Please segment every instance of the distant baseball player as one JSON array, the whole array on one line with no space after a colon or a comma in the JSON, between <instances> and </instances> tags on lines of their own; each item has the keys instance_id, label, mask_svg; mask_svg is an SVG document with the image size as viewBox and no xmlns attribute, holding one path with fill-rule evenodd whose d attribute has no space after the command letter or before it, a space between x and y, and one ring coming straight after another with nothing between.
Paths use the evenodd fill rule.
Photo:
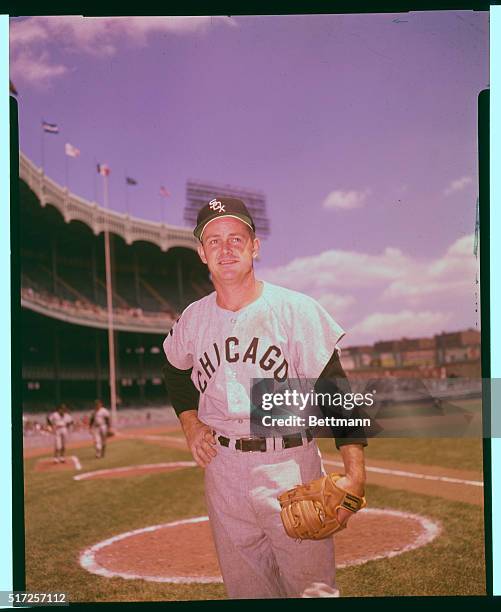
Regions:
<instances>
[{"instance_id":1,"label":"distant baseball player","mask_svg":"<svg viewBox=\"0 0 501 612\"><path fill-rule=\"evenodd\" d=\"M345 332L316 301L307 296L256 279L253 264L260 247L252 217L241 200L221 197L212 200L199 211L194 235L201 241L197 252L208 268L216 291L187 307L164 341L167 364L164 369L166 384L172 404L180 419L188 445L197 463L205 469L205 493L211 528L227 593L230 598L333 597L340 595L335 583L334 545L332 537L315 541L306 539L300 542L288 536L281 521L278 495L300 483L305 483L323 476L323 467L316 442L309 431L274 437L252 437L250 423L250 384L252 379L269 379L282 383L295 379L319 379L342 373L337 344ZM338 481L356 500L363 496L365 483L364 450L366 440L353 437L335 439L345 466L345 477ZM338 521L344 526L354 510L336 509Z\"/></svg>"},{"instance_id":2,"label":"distant baseball player","mask_svg":"<svg viewBox=\"0 0 501 612\"><path fill-rule=\"evenodd\" d=\"M107 437L111 434L110 423L110 411L104 407L101 400L96 400L95 402L94 409L90 416L89 423L89 429L93 437L96 455L96 458L103 458L105 454Z\"/></svg>"},{"instance_id":3,"label":"distant baseball player","mask_svg":"<svg viewBox=\"0 0 501 612\"><path fill-rule=\"evenodd\" d=\"M65 463L65 456L66 444L70 428L73 426L73 420L66 405L63 403L58 406L57 410L56 410L47 416L47 423L54 436L54 463Z\"/></svg>"}]
</instances>

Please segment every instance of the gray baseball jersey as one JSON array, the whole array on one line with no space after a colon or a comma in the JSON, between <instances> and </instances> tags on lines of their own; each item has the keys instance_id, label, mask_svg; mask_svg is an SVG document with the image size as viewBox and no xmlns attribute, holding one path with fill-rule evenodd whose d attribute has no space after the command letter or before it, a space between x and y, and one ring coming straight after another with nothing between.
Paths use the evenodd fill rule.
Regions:
<instances>
[{"instance_id":1,"label":"gray baseball jersey","mask_svg":"<svg viewBox=\"0 0 501 612\"><path fill-rule=\"evenodd\" d=\"M272 378L284 386L291 379L317 379L330 359L337 343L344 334L343 330L317 302L307 296L264 282L260 297L247 306L235 312L218 307L215 292L188 306L163 343L165 353L171 365L183 371L192 368L191 378L199 393L198 417L218 433L229 438L247 438L250 433L250 387L252 379ZM218 443L217 453L205 468L205 488L207 507L219 562L229 598L334 597L339 594L335 584L334 546L332 539L299 543L287 536L281 522L277 496L302 480L313 480L322 474L321 458L314 439L299 446L286 448L272 438L267 439L265 452L241 452L232 444L223 445L220 435L215 437Z\"/></svg>"},{"instance_id":2,"label":"gray baseball jersey","mask_svg":"<svg viewBox=\"0 0 501 612\"><path fill-rule=\"evenodd\" d=\"M101 458L105 456L106 444L110 414L109 410L102 406L91 414L91 433L93 438L97 458Z\"/></svg>"},{"instance_id":3,"label":"gray baseball jersey","mask_svg":"<svg viewBox=\"0 0 501 612\"><path fill-rule=\"evenodd\" d=\"M60 461L65 461L61 458L64 456L65 450L66 440L68 436L68 426L73 425L73 420L70 414L66 413L61 414L56 410L47 417L48 422L50 423L53 429L55 448L55 457L60 456Z\"/></svg>"},{"instance_id":4,"label":"gray baseball jersey","mask_svg":"<svg viewBox=\"0 0 501 612\"><path fill-rule=\"evenodd\" d=\"M49 415L48 419L53 428L57 431L63 429L67 431L67 427L72 424L73 424L73 420L71 416L67 412L62 415L57 411L55 411Z\"/></svg>"},{"instance_id":5,"label":"gray baseball jersey","mask_svg":"<svg viewBox=\"0 0 501 612\"><path fill-rule=\"evenodd\" d=\"M200 419L215 430L231 437L246 437L250 431L250 379L273 377L279 384L289 379L317 379L330 358L334 348L345 333L320 304L306 295L264 282L261 297L235 313L217 306L215 292L188 306L165 339L163 346L167 358L174 367L185 370L193 368L191 378L200 395L198 410Z\"/></svg>"},{"instance_id":6,"label":"gray baseball jersey","mask_svg":"<svg viewBox=\"0 0 501 612\"><path fill-rule=\"evenodd\" d=\"M110 417L110 413L109 410L101 406L98 410L93 413L93 420L92 427L96 428L105 427L107 426L107 421Z\"/></svg>"}]
</instances>

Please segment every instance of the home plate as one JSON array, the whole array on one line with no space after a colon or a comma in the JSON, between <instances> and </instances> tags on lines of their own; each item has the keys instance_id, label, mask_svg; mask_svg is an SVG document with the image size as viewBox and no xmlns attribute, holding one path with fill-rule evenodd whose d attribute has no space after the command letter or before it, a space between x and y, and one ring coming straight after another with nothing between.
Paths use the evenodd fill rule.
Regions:
<instances>
[{"instance_id":1,"label":"home plate","mask_svg":"<svg viewBox=\"0 0 501 612\"><path fill-rule=\"evenodd\" d=\"M167 583L222 583L211 532L207 517L201 516L148 527L121 534L91 546L80 554L80 565L90 572L107 577L117 577ZM336 567L342 568L391 557L422 547L436 538L440 532L439 524L424 516L388 509L369 508L361 511L351 518L347 528L335 536L336 548Z\"/></svg>"}]
</instances>

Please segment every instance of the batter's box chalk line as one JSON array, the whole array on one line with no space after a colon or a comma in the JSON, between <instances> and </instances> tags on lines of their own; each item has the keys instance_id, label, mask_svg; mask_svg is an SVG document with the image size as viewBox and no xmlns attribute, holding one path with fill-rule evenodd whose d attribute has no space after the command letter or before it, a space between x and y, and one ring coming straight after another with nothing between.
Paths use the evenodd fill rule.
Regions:
<instances>
[{"instance_id":1,"label":"batter's box chalk line","mask_svg":"<svg viewBox=\"0 0 501 612\"><path fill-rule=\"evenodd\" d=\"M82 468L81 464L78 457L73 455L72 455L70 456L65 457L65 459L70 461L73 463L74 467L79 472ZM44 457L46 458L39 459L39 461L46 462L46 463L53 462L53 457Z\"/></svg>"},{"instance_id":2,"label":"batter's box chalk line","mask_svg":"<svg viewBox=\"0 0 501 612\"><path fill-rule=\"evenodd\" d=\"M111 468L87 472L74 476L73 479L78 481L83 480L92 479L96 476L103 476L132 471L138 471L138 470L147 472L150 470L174 468L193 467L197 466L196 462L192 461L178 461L176 462L171 462L151 464L141 464L126 466L125 467Z\"/></svg>"},{"instance_id":3,"label":"batter's box chalk line","mask_svg":"<svg viewBox=\"0 0 501 612\"><path fill-rule=\"evenodd\" d=\"M80 462L77 456L72 456L70 457L74 464L75 468L77 471L81 471L82 467Z\"/></svg>"},{"instance_id":4,"label":"batter's box chalk line","mask_svg":"<svg viewBox=\"0 0 501 612\"><path fill-rule=\"evenodd\" d=\"M201 516L147 527L123 533L100 542L84 550L80 555L79 560L81 567L94 574L109 578L118 577L130 580L141 580L152 582L179 584L204 584L223 583L222 576L176 576L154 575L142 575L135 573L123 571L114 571L101 566L96 559L97 553L115 543L140 534L149 533L168 528L197 523L203 523L209 520L207 516ZM391 558L422 547L432 542L441 532L441 525L427 517L413 513L383 508L365 508L359 512L375 516L400 518L415 522L420 526L421 530L418 536L411 542L403 547L380 554L375 554L335 566L338 569L364 564L368 562L387 558Z\"/></svg>"}]
</instances>

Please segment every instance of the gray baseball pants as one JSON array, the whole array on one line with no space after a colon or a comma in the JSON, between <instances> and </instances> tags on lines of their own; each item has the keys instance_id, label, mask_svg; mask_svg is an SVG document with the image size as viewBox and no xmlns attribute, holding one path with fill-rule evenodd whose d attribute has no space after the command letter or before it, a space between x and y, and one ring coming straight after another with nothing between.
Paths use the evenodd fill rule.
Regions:
<instances>
[{"instance_id":1,"label":"gray baseball pants","mask_svg":"<svg viewBox=\"0 0 501 612\"><path fill-rule=\"evenodd\" d=\"M107 432L107 427L105 426L92 427L92 435L94 440L94 444L97 457L101 457L105 455L104 454L106 448Z\"/></svg>"},{"instance_id":2,"label":"gray baseball pants","mask_svg":"<svg viewBox=\"0 0 501 612\"><path fill-rule=\"evenodd\" d=\"M54 433L55 437L55 457L61 456L62 457L64 456L66 443L68 432L66 427L62 428L56 428Z\"/></svg>"},{"instance_id":3,"label":"gray baseball pants","mask_svg":"<svg viewBox=\"0 0 501 612\"><path fill-rule=\"evenodd\" d=\"M235 450L232 439L228 448L217 444L217 453L205 470L205 492L209 518L223 579L229 598L338 597L339 593L335 585L334 543L332 538L319 541L297 541L287 536L280 518L280 506L276 496L297 484L318 478L324 473L319 452L315 440L298 447L288 449L276 448L280 445L271 438L267 442L267 452L244 452Z\"/></svg>"}]
</instances>

